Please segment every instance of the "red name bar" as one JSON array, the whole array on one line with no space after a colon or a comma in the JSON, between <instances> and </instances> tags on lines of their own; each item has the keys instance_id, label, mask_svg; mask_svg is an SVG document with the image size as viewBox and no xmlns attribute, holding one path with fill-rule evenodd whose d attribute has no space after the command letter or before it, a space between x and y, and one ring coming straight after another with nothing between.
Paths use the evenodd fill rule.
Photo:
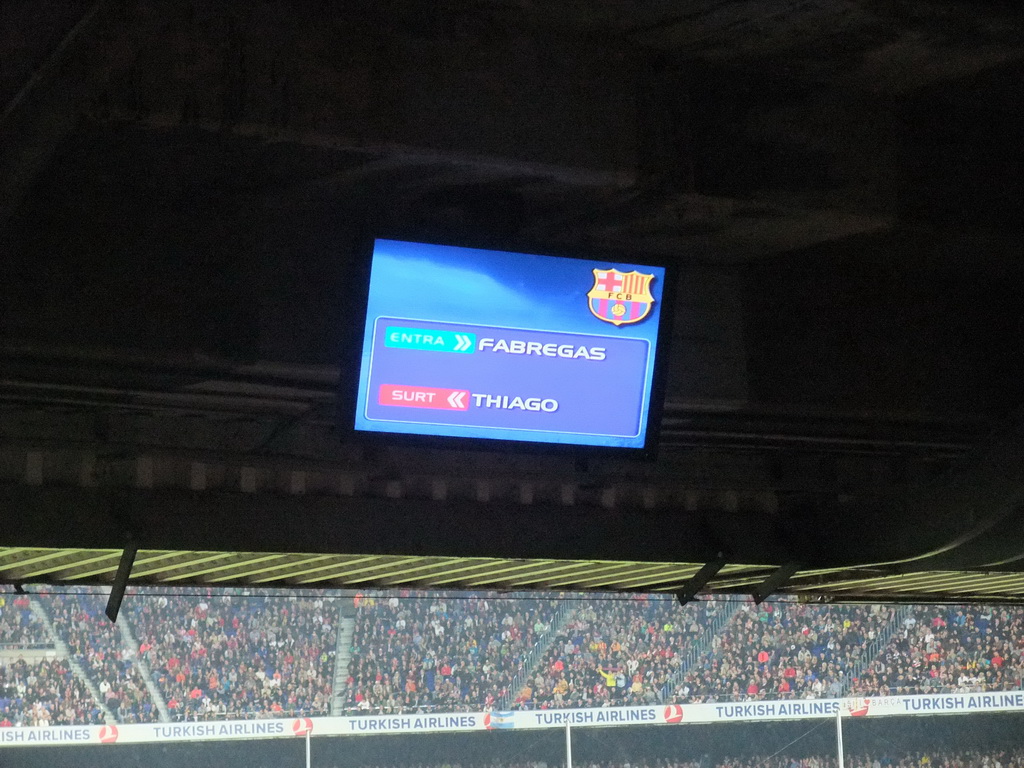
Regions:
<instances>
[{"instance_id":1,"label":"red name bar","mask_svg":"<svg viewBox=\"0 0 1024 768\"><path fill-rule=\"evenodd\" d=\"M470 393L465 390L384 384L380 386L378 401L380 405L464 411L469 409Z\"/></svg>"}]
</instances>

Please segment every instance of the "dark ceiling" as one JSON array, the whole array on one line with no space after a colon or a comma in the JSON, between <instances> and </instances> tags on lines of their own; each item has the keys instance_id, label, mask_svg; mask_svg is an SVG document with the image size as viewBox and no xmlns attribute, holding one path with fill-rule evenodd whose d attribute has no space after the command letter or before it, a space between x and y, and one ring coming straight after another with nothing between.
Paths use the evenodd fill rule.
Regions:
<instances>
[{"instance_id":1,"label":"dark ceiling","mask_svg":"<svg viewBox=\"0 0 1024 768\"><path fill-rule=\"evenodd\" d=\"M312 2L6 1L0 5L0 500L3 580L111 578L126 535L174 566L197 551L233 584L255 578L226 552L425 558L421 575L404 581L369 570L374 583L440 583L441 558L516 558L553 561L701 564L721 553L744 567L711 587L744 590L782 563L801 566L784 589L834 595L1024 597L1024 440L1018 432L1024 386L1021 238L1024 233L1024 11L1017 3L842 0ZM669 258L681 267L661 456L647 465L360 447L334 429L337 360L354 333L351 238L367 228L451 240L489 240L584 252L608 248ZM593 588L674 588L694 570L652 569L618 579L553 582ZM263 566L261 579L292 583L292 572ZM93 559L76 570L60 552L69 547ZM348 571L325 568L324 583L353 583ZM170 576L203 582L203 571L183 569Z\"/></svg>"}]
</instances>

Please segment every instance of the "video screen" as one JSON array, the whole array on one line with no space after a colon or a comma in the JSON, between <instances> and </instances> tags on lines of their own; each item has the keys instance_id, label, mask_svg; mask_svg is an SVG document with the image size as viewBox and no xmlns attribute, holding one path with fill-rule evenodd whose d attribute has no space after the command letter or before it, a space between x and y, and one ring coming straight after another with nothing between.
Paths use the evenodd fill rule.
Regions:
<instances>
[{"instance_id":1,"label":"video screen","mask_svg":"<svg viewBox=\"0 0 1024 768\"><path fill-rule=\"evenodd\" d=\"M648 448L648 426L658 353L665 267L378 239L373 248L354 426L362 431L635 449Z\"/></svg>"}]
</instances>

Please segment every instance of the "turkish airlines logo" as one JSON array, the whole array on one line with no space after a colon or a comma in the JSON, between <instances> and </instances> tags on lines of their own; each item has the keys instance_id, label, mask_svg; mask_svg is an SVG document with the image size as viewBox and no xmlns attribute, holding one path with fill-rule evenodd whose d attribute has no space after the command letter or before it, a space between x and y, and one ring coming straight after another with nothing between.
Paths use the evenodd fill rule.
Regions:
<instances>
[{"instance_id":1,"label":"turkish airlines logo","mask_svg":"<svg viewBox=\"0 0 1024 768\"><path fill-rule=\"evenodd\" d=\"M870 708L870 699L866 698L855 698L850 703L850 715L854 717L862 717L867 716Z\"/></svg>"},{"instance_id":2,"label":"turkish airlines logo","mask_svg":"<svg viewBox=\"0 0 1024 768\"><path fill-rule=\"evenodd\" d=\"M305 736L311 734L313 730L313 721L309 718L299 718L294 720L292 726L293 733L297 736Z\"/></svg>"},{"instance_id":3,"label":"turkish airlines logo","mask_svg":"<svg viewBox=\"0 0 1024 768\"><path fill-rule=\"evenodd\" d=\"M667 705L664 710L664 718L666 723L673 724L680 723L683 719L683 706L677 705Z\"/></svg>"},{"instance_id":4,"label":"turkish airlines logo","mask_svg":"<svg viewBox=\"0 0 1024 768\"><path fill-rule=\"evenodd\" d=\"M119 735L118 729L116 725L103 725L99 731L99 741L103 744L114 744L117 742Z\"/></svg>"}]
</instances>

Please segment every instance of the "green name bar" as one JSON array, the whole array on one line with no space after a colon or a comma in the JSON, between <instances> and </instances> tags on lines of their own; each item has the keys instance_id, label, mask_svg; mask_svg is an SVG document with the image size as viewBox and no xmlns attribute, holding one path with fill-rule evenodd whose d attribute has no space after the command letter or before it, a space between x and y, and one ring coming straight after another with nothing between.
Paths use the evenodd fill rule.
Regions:
<instances>
[{"instance_id":1,"label":"green name bar","mask_svg":"<svg viewBox=\"0 0 1024 768\"><path fill-rule=\"evenodd\" d=\"M476 335L471 333L458 333L452 331L388 326L385 331L385 347L464 353L474 353L476 346Z\"/></svg>"}]
</instances>

